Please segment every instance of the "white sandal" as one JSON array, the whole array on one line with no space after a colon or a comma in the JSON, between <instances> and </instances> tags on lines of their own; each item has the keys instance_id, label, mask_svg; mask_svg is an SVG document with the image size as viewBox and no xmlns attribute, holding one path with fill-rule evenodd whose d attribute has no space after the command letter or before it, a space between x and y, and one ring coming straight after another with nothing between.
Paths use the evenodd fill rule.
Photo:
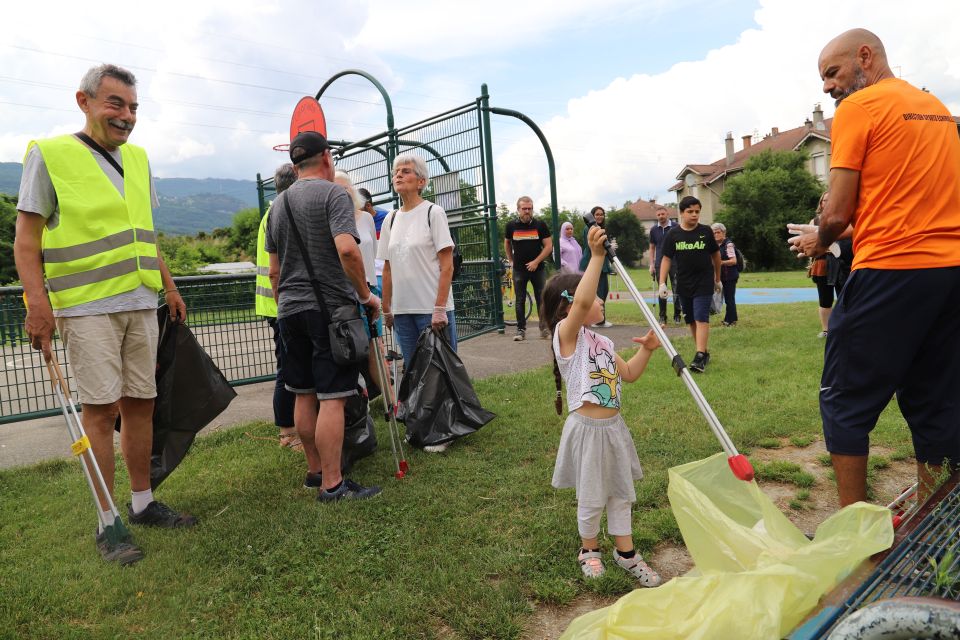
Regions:
<instances>
[{"instance_id":1,"label":"white sandal","mask_svg":"<svg viewBox=\"0 0 960 640\"><path fill-rule=\"evenodd\" d=\"M614 558L616 563L622 568L638 579L641 585L645 587L654 587L659 586L662 582L661 576L644 562L642 557L638 552L631 558L624 558L619 554L618 550L614 549Z\"/></svg>"},{"instance_id":2,"label":"white sandal","mask_svg":"<svg viewBox=\"0 0 960 640\"><path fill-rule=\"evenodd\" d=\"M584 551L582 549L578 555L578 560L585 578L592 579L598 578L605 573L605 568L602 561L602 554L598 551Z\"/></svg>"}]
</instances>

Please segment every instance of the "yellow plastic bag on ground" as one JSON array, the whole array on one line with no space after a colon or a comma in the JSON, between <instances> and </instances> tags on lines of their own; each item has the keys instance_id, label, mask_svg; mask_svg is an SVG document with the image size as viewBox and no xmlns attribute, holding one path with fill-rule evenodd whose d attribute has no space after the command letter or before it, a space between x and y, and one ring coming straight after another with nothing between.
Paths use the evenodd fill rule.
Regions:
<instances>
[{"instance_id":1,"label":"yellow plastic bag on ground","mask_svg":"<svg viewBox=\"0 0 960 640\"><path fill-rule=\"evenodd\" d=\"M580 616L571 623L560 640L641 640L750 638L775 640L786 636L815 605L820 598L865 558L890 546L894 538L890 510L861 502L839 511L819 526L813 541L808 540L754 483L737 480L728 468L724 453L709 458L670 469L668 494L673 511L696 569L657 588L636 590L609 607Z\"/></svg>"}]
</instances>

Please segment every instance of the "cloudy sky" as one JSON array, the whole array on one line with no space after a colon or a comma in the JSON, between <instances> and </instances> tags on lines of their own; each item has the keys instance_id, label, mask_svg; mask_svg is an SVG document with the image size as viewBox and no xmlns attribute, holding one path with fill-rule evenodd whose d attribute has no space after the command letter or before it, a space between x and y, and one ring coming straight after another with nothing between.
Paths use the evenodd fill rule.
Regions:
<instances>
[{"instance_id":1,"label":"cloudy sky","mask_svg":"<svg viewBox=\"0 0 960 640\"><path fill-rule=\"evenodd\" d=\"M139 78L140 117L132 141L147 148L158 177L215 177L253 179L258 171L267 176L285 158L270 147L288 140L289 117L299 97L315 94L326 79L341 69L360 68L379 78L391 96L398 126L406 125L473 100L487 82L492 105L521 111L535 120L544 131L556 156L560 205L583 208L645 198L672 199L667 190L684 164L712 162L723 156L726 131L739 136L800 126L819 101L830 118L833 102L823 95L815 63L822 44L841 31L861 25L883 38L895 73L917 86L925 86L960 115L960 14L952 0L805 0L631 0L423 1L231 0L167 0L161 3L19 2L3 7L8 27L0 47L0 161L20 161L29 139L79 130L83 122L73 96L80 78L90 65L108 61L130 68ZM538 141L520 121L496 116L492 123L498 201L511 203L524 192L547 204L547 165ZM378 93L360 78L338 79L322 99L331 138L358 140L385 129L385 112Z\"/></svg>"}]
</instances>

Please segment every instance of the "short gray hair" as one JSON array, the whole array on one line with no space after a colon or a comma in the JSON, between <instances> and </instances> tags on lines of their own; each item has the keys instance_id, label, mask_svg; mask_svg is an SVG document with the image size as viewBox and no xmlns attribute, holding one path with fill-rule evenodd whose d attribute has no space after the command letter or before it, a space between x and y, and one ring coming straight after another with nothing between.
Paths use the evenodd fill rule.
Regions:
<instances>
[{"instance_id":1,"label":"short gray hair","mask_svg":"<svg viewBox=\"0 0 960 640\"><path fill-rule=\"evenodd\" d=\"M395 173L399 166L408 164L412 165L417 177L428 181L430 177L428 168L423 158L411 152L405 152L397 156L394 160L392 169Z\"/></svg>"},{"instance_id":2,"label":"short gray hair","mask_svg":"<svg viewBox=\"0 0 960 640\"><path fill-rule=\"evenodd\" d=\"M363 206L363 202L358 195L349 174L345 170L337 169L335 173L335 181L338 179L343 180L346 184L345 188L353 201L355 209L361 209Z\"/></svg>"},{"instance_id":3,"label":"short gray hair","mask_svg":"<svg viewBox=\"0 0 960 640\"><path fill-rule=\"evenodd\" d=\"M715 231L719 230L725 234L727 230L724 224L718 222L711 224L711 229Z\"/></svg>"},{"instance_id":4,"label":"short gray hair","mask_svg":"<svg viewBox=\"0 0 960 640\"><path fill-rule=\"evenodd\" d=\"M285 163L276 169L274 177L274 184L277 194L281 193L291 186L297 179L297 176L293 164L289 163Z\"/></svg>"},{"instance_id":5,"label":"short gray hair","mask_svg":"<svg viewBox=\"0 0 960 640\"><path fill-rule=\"evenodd\" d=\"M530 202L532 206L533 205L533 201L531 197L525 195L518 198L517 203L517 207L519 211L520 203L523 202Z\"/></svg>"},{"instance_id":6,"label":"short gray hair","mask_svg":"<svg viewBox=\"0 0 960 640\"><path fill-rule=\"evenodd\" d=\"M115 78L127 86L136 87L136 79L133 73L121 67L111 64L101 64L101 65L90 68L82 78L79 89L88 96L95 98L103 79L107 77Z\"/></svg>"}]
</instances>

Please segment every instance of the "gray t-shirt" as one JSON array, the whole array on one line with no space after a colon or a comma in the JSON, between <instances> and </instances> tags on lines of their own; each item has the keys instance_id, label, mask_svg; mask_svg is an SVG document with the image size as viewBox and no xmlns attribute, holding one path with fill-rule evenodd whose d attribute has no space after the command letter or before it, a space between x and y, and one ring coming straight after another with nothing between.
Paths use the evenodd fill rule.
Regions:
<instances>
[{"instance_id":1,"label":"gray t-shirt","mask_svg":"<svg viewBox=\"0 0 960 640\"><path fill-rule=\"evenodd\" d=\"M59 209L57 195L41 152L38 146L33 145L28 152L23 167L17 209L21 211L39 214L47 220L46 225L48 229L55 229L59 223ZM137 289L87 303L61 309L54 309L54 317L77 317L146 309L155 309L157 305L157 293L141 284ZM91 149L92 155L118 192L124 197L124 179L108 161L98 152ZM150 179L151 203L155 209L158 205L158 201L151 172ZM119 148L109 153L122 168L122 156Z\"/></svg>"},{"instance_id":2,"label":"gray t-shirt","mask_svg":"<svg viewBox=\"0 0 960 640\"><path fill-rule=\"evenodd\" d=\"M348 193L340 186L322 179L307 178L299 180L281 194L273 204L265 240L265 247L268 253L277 254L280 262L280 274L278 286L278 319L303 311L320 309L296 240L289 228L289 220L282 204L286 201L307 249L314 272L319 280L327 309L357 302L356 292L343 269L333 237L342 234L350 234L359 244L359 237L354 216L354 205Z\"/></svg>"}]
</instances>

